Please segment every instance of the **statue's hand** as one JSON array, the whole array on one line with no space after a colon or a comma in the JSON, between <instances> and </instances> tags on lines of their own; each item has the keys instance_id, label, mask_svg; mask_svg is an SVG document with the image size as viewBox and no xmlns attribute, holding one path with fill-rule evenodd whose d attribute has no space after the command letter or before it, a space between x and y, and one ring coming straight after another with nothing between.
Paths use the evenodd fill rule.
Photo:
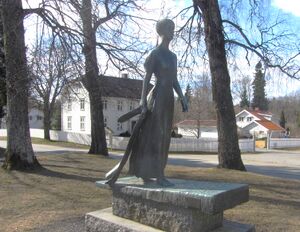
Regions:
<instances>
[{"instance_id":1,"label":"statue's hand","mask_svg":"<svg viewBox=\"0 0 300 232\"><path fill-rule=\"evenodd\" d=\"M145 117L148 110L147 104L143 104L142 106L142 110L141 115L140 117L146 118Z\"/></svg>"},{"instance_id":2,"label":"statue's hand","mask_svg":"<svg viewBox=\"0 0 300 232\"><path fill-rule=\"evenodd\" d=\"M184 112L188 112L188 103L186 97L183 97L181 100L182 107L182 111Z\"/></svg>"}]
</instances>

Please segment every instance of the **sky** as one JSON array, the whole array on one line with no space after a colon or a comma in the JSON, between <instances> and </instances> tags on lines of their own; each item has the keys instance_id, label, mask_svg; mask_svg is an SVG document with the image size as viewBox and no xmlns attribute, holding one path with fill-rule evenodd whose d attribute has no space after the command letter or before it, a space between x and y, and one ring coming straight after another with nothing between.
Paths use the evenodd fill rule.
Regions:
<instances>
[{"instance_id":1,"label":"sky","mask_svg":"<svg viewBox=\"0 0 300 232\"><path fill-rule=\"evenodd\" d=\"M300 5L298 0L273 0L272 3L272 4L274 7L279 9L283 11L283 12L290 13L292 15L297 16L295 17L300 17Z\"/></svg>"},{"instance_id":2,"label":"sky","mask_svg":"<svg viewBox=\"0 0 300 232\"><path fill-rule=\"evenodd\" d=\"M274 77L268 79L267 89L268 97L277 96L283 96L291 93L295 91L300 90L300 81L296 81L289 78L283 77L278 73L271 72L267 75ZM270 11L275 12L283 13L287 19L292 21L291 28L297 32L300 30L300 5L299 0L264 0L271 2L270 7ZM192 0L166 0L162 1L154 0L149 0L147 3L147 7L152 8L152 10L156 10L155 19L158 19L173 16L175 11L176 13L183 8L192 4ZM255 64L257 63L258 59L253 58L250 67L242 54L238 58L237 56L238 60L240 69L243 70L244 75L253 76ZM26 37L26 41L29 46L35 39L35 33L33 32L35 29L35 23L36 17L32 17L25 21ZM24 8L28 8L28 3L32 8L37 7L40 0L23 0L23 4ZM157 40L157 36L152 29L153 38L151 42L154 46ZM239 75L231 70L231 75L232 81L239 77ZM154 26L154 25L150 23L149 25L144 25L150 28ZM149 18L153 18L153 13L149 13ZM175 23L179 24L182 23L180 20ZM229 0L220 0L224 2Z\"/></svg>"}]
</instances>

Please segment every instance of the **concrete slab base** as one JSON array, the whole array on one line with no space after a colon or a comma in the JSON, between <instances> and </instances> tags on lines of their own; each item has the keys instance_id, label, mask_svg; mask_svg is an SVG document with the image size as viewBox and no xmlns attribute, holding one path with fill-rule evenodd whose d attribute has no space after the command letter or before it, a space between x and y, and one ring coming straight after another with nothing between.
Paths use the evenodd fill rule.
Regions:
<instances>
[{"instance_id":1,"label":"concrete slab base","mask_svg":"<svg viewBox=\"0 0 300 232\"><path fill-rule=\"evenodd\" d=\"M152 227L144 225L140 223L113 215L112 212L112 208L108 208L101 210L97 211L86 214L85 219L86 232L109 232L113 231L124 232L158 232L163 230L156 229ZM223 223L223 226L213 231L214 232L254 232L255 230L254 226L229 221L225 220ZM176 231L179 232L181 231Z\"/></svg>"}]
</instances>

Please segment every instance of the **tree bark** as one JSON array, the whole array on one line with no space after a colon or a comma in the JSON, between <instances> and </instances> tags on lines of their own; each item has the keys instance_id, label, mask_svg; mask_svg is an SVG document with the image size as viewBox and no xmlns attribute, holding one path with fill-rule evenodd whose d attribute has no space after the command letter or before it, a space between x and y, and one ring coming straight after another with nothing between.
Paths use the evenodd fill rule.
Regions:
<instances>
[{"instance_id":1,"label":"tree bark","mask_svg":"<svg viewBox=\"0 0 300 232\"><path fill-rule=\"evenodd\" d=\"M46 101L44 101L43 109L44 119L43 117L44 134L44 139L48 140L52 139L50 137L51 118L51 111L48 101L49 103L49 99L46 103Z\"/></svg>"},{"instance_id":2,"label":"tree bark","mask_svg":"<svg viewBox=\"0 0 300 232\"><path fill-rule=\"evenodd\" d=\"M193 0L196 7L200 7L204 24L205 41L208 53L209 59L210 70L212 78L212 89L213 97L217 114L218 144L219 144L218 149L219 167L224 168L240 170L246 170L242 161L238 141L237 129L234 109L232 99L230 88L230 78L227 66L227 62L226 55L224 37L221 16L217 0Z\"/></svg>"},{"instance_id":3,"label":"tree bark","mask_svg":"<svg viewBox=\"0 0 300 232\"><path fill-rule=\"evenodd\" d=\"M81 14L83 27L84 40L84 44L83 51L85 58L85 75L83 81L83 83L89 94L90 103L91 125L91 145L88 153L95 154L100 154L106 156L108 155L107 145L106 140L104 122L102 100L101 96L101 92L99 82L99 73L97 61L96 50L96 32L93 27L92 20L92 9L91 0L82 0L82 10Z\"/></svg>"},{"instance_id":4,"label":"tree bark","mask_svg":"<svg viewBox=\"0 0 300 232\"><path fill-rule=\"evenodd\" d=\"M4 168L11 169L31 169L40 165L39 164L32 149L29 127L28 112L28 97L29 81L27 69L24 36L23 15L22 0L3 0L2 12L4 29L5 53L6 61L7 95L7 146L6 159L4 164Z\"/></svg>"}]
</instances>

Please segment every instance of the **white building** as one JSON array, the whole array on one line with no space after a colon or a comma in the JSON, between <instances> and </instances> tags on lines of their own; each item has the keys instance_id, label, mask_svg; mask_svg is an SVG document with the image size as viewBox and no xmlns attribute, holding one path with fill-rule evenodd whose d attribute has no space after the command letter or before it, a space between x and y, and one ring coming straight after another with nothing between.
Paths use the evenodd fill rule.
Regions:
<instances>
[{"instance_id":1,"label":"white building","mask_svg":"<svg viewBox=\"0 0 300 232\"><path fill-rule=\"evenodd\" d=\"M28 116L29 120L29 127L35 129L42 129L44 128L43 121L44 116L43 111L39 110L39 109L34 107L30 107L29 110ZM4 116L1 120L1 129L5 129L7 128L6 121L6 116Z\"/></svg>"},{"instance_id":2,"label":"white building","mask_svg":"<svg viewBox=\"0 0 300 232\"><path fill-rule=\"evenodd\" d=\"M37 129L43 129L44 127L43 122L44 116L43 111L40 110L36 108L31 108L29 111L29 115L28 113L29 119L29 124L30 128Z\"/></svg>"},{"instance_id":3,"label":"white building","mask_svg":"<svg viewBox=\"0 0 300 232\"><path fill-rule=\"evenodd\" d=\"M123 123L118 123L117 121L120 116L138 107L141 94L143 81L141 80L130 79L125 77L121 78L106 76L101 76L101 86L103 106L104 122L107 128L111 130L114 135L119 135L122 133L128 132L131 134L133 127L137 120L138 115ZM90 104L87 90L82 86L80 86L69 96L62 101L61 126L62 131L76 132L90 134L91 127L90 112Z\"/></svg>"},{"instance_id":4,"label":"white building","mask_svg":"<svg viewBox=\"0 0 300 232\"><path fill-rule=\"evenodd\" d=\"M272 121L272 113L255 110L256 111L247 110L243 110L236 115L236 120L238 131L240 137L251 137L254 135L258 138L262 138L270 136L273 137L283 137L285 129L280 126ZM198 131L200 131L200 138L218 138L217 129L217 124L216 120L185 120L180 122L175 125L178 129L177 133L182 135L184 137L197 137Z\"/></svg>"},{"instance_id":5,"label":"white building","mask_svg":"<svg viewBox=\"0 0 300 232\"><path fill-rule=\"evenodd\" d=\"M216 138L218 137L217 130L217 124L216 120L185 120L176 124L175 127L177 127L177 133L182 135L184 137L198 137L198 132L199 134L199 138Z\"/></svg>"},{"instance_id":6,"label":"white building","mask_svg":"<svg viewBox=\"0 0 300 232\"><path fill-rule=\"evenodd\" d=\"M238 129L240 136L245 137L250 137L254 135L258 138L262 138L270 136L275 137L280 137L284 132L286 130L277 124L271 121L272 119L272 113L268 112L265 112L257 110L246 110L246 109L239 112L236 116L236 118Z\"/></svg>"}]
</instances>

